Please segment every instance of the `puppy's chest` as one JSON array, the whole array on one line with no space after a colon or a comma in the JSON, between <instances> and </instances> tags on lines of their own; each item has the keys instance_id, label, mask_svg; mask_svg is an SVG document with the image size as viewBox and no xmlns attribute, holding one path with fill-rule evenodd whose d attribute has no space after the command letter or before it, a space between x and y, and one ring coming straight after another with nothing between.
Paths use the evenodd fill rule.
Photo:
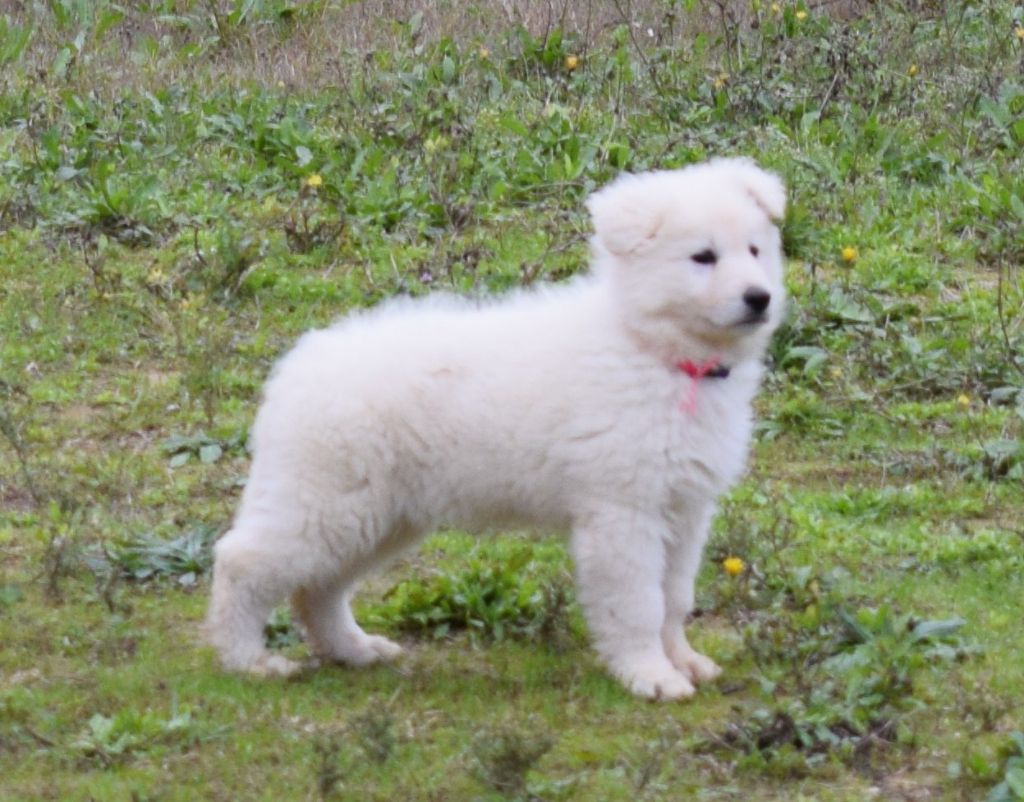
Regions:
<instances>
[{"instance_id":1,"label":"puppy's chest","mask_svg":"<svg viewBox=\"0 0 1024 802\"><path fill-rule=\"evenodd\" d=\"M671 485L677 493L685 495L696 493L704 496L723 492L737 481L745 466L752 429L752 423L749 403L724 394L706 392L693 407L677 405L669 412L668 434L663 455L665 471Z\"/></svg>"}]
</instances>

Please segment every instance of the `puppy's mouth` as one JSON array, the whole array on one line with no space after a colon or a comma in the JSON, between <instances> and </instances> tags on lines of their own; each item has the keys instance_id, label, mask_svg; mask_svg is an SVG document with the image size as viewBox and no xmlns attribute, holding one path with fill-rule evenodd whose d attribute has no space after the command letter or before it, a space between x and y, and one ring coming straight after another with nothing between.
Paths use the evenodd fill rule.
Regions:
<instances>
[{"instance_id":1,"label":"puppy's mouth","mask_svg":"<svg viewBox=\"0 0 1024 802\"><path fill-rule=\"evenodd\" d=\"M768 322L769 316L765 311L758 313L751 313L736 321L733 325L740 328L753 328Z\"/></svg>"},{"instance_id":2,"label":"puppy's mouth","mask_svg":"<svg viewBox=\"0 0 1024 802\"><path fill-rule=\"evenodd\" d=\"M757 329L771 322L771 316L766 312L750 312L742 317L730 319L717 319L713 316L706 316L702 318L705 325L702 335L702 339L717 347L723 347L734 343L738 340L754 335Z\"/></svg>"}]
</instances>

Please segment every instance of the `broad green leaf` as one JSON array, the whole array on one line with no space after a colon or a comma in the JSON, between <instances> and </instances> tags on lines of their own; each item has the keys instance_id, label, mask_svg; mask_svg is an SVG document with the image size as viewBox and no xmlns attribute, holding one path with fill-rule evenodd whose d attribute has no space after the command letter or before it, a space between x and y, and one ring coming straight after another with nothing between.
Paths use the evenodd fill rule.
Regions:
<instances>
[{"instance_id":1,"label":"broad green leaf","mask_svg":"<svg viewBox=\"0 0 1024 802\"><path fill-rule=\"evenodd\" d=\"M422 11L416 11L410 18L408 22L408 28L410 37L414 38L421 32L424 15Z\"/></svg>"},{"instance_id":2,"label":"broad green leaf","mask_svg":"<svg viewBox=\"0 0 1024 802\"><path fill-rule=\"evenodd\" d=\"M1013 767L1008 770L1005 777L1005 781L1008 787L1015 796L1020 800L1024 800L1024 767Z\"/></svg>"},{"instance_id":3,"label":"broad green leaf","mask_svg":"<svg viewBox=\"0 0 1024 802\"><path fill-rule=\"evenodd\" d=\"M1024 203L1018 195L1011 193L1009 197L1009 204L1011 208L1021 222L1024 222ZM1024 121L1021 121L1022 129L1022 141L1024 141Z\"/></svg>"},{"instance_id":4,"label":"broad green leaf","mask_svg":"<svg viewBox=\"0 0 1024 802\"><path fill-rule=\"evenodd\" d=\"M50 71L56 76L61 78L65 75L72 56L72 52L70 48L66 46L61 48L51 65Z\"/></svg>"},{"instance_id":5,"label":"broad green leaf","mask_svg":"<svg viewBox=\"0 0 1024 802\"><path fill-rule=\"evenodd\" d=\"M930 638L941 638L946 637L960 630L967 622L961 618L951 618L953 619L924 621L916 623L913 629L913 635L915 640L922 640Z\"/></svg>"},{"instance_id":6,"label":"broad green leaf","mask_svg":"<svg viewBox=\"0 0 1024 802\"><path fill-rule=\"evenodd\" d=\"M169 466L172 468L177 468L183 466L189 461L191 454L186 451L182 451L173 455L169 461Z\"/></svg>"},{"instance_id":7,"label":"broad green leaf","mask_svg":"<svg viewBox=\"0 0 1024 802\"><path fill-rule=\"evenodd\" d=\"M221 457L223 452L222 447L218 444L214 443L201 446L199 453L199 457L201 462L205 464L211 464L215 462Z\"/></svg>"}]
</instances>

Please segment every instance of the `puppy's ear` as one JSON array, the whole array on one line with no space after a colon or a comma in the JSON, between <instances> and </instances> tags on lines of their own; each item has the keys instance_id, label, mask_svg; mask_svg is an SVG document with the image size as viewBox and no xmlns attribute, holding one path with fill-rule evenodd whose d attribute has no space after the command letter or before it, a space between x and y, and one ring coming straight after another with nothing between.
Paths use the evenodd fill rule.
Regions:
<instances>
[{"instance_id":1,"label":"puppy's ear","mask_svg":"<svg viewBox=\"0 0 1024 802\"><path fill-rule=\"evenodd\" d=\"M586 202L590 212L597 242L613 255L622 256L641 253L653 242L662 223L662 216L650 201L650 192L645 192L643 176L625 174L590 196Z\"/></svg>"},{"instance_id":2,"label":"puppy's ear","mask_svg":"<svg viewBox=\"0 0 1024 802\"><path fill-rule=\"evenodd\" d=\"M785 188L780 178L776 175L760 168L753 161L743 158L716 159L712 163L719 167L727 169L731 175L766 213L771 220L781 220L785 214L786 200Z\"/></svg>"}]
</instances>

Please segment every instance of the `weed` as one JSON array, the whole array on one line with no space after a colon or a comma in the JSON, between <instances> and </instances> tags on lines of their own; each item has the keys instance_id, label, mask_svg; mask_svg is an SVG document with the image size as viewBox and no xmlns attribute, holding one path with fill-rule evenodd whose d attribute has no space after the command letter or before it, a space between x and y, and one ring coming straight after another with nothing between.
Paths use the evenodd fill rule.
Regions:
<instances>
[{"instance_id":1,"label":"weed","mask_svg":"<svg viewBox=\"0 0 1024 802\"><path fill-rule=\"evenodd\" d=\"M264 628L264 637L267 647L273 649L280 649L290 647L301 643L302 639L300 632L292 618L289 607L282 606L274 609Z\"/></svg>"},{"instance_id":2,"label":"weed","mask_svg":"<svg viewBox=\"0 0 1024 802\"><path fill-rule=\"evenodd\" d=\"M473 746L477 775L485 785L510 799L519 798L526 789L528 774L555 743L549 736L508 727L500 727L478 733Z\"/></svg>"},{"instance_id":3,"label":"weed","mask_svg":"<svg viewBox=\"0 0 1024 802\"><path fill-rule=\"evenodd\" d=\"M307 254L315 248L337 242L345 227L344 214L337 209L324 210L319 197L319 188L322 184L322 177L315 174L306 178L297 200L288 213L287 219L283 225L289 247L294 253Z\"/></svg>"},{"instance_id":4,"label":"weed","mask_svg":"<svg viewBox=\"0 0 1024 802\"><path fill-rule=\"evenodd\" d=\"M205 465L213 464L226 454L246 454L246 444L248 433L243 431L229 437L221 439L214 438L202 433L190 436L175 435L162 442L161 449L169 458L168 465L172 468L179 468L194 459Z\"/></svg>"},{"instance_id":5,"label":"weed","mask_svg":"<svg viewBox=\"0 0 1024 802\"><path fill-rule=\"evenodd\" d=\"M156 221L164 214L156 195L160 186L155 178L149 177L143 180L126 180L115 177L113 173L116 168L113 164L105 163L98 166L96 182L83 188L83 205L78 212L76 219L86 226L124 244L137 247L154 244Z\"/></svg>"},{"instance_id":6,"label":"weed","mask_svg":"<svg viewBox=\"0 0 1024 802\"><path fill-rule=\"evenodd\" d=\"M1024 799L1024 733L1016 731L1010 734L1006 752L1003 779L991 791L986 798L986 802L1017 802Z\"/></svg>"},{"instance_id":7,"label":"weed","mask_svg":"<svg viewBox=\"0 0 1024 802\"><path fill-rule=\"evenodd\" d=\"M326 801L336 797L344 785L345 771L342 764L343 747L339 738L321 737L314 741L313 748L316 761L316 789L320 800Z\"/></svg>"},{"instance_id":8,"label":"weed","mask_svg":"<svg viewBox=\"0 0 1024 802\"><path fill-rule=\"evenodd\" d=\"M43 559L42 575L45 581L45 595L53 601L60 601L62 597L61 584L62 580L74 574L76 566L80 564L82 545L75 536L77 525L81 517L80 511L66 512L55 503L51 502L47 509L45 532L46 543Z\"/></svg>"},{"instance_id":9,"label":"weed","mask_svg":"<svg viewBox=\"0 0 1024 802\"><path fill-rule=\"evenodd\" d=\"M33 473L30 468L26 445L25 445L12 416L4 406L0 404L0 432L14 453L26 487L35 505L41 505L44 500L42 492L38 487Z\"/></svg>"},{"instance_id":10,"label":"weed","mask_svg":"<svg viewBox=\"0 0 1024 802\"><path fill-rule=\"evenodd\" d=\"M673 755L680 746L679 733L673 730L666 729L653 739L646 739L622 761L631 775L633 788L637 794L646 794L663 792L668 789L663 781L663 775L671 764Z\"/></svg>"},{"instance_id":11,"label":"weed","mask_svg":"<svg viewBox=\"0 0 1024 802\"><path fill-rule=\"evenodd\" d=\"M28 26L20 26L12 25L6 17L0 17L0 66L6 65L15 62L20 58L32 35L32 29Z\"/></svg>"},{"instance_id":12,"label":"weed","mask_svg":"<svg viewBox=\"0 0 1024 802\"><path fill-rule=\"evenodd\" d=\"M220 224L215 230L209 258L203 260L204 280L209 290L226 298L234 296L241 288L248 273L267 254L268 240L260 233L243 224L228 220Z\"/></svg>"},{"instance_id":13,"label":"weed","mask_svg":"<svg viewBox=\"0 0 1024 802\"><path fill-rule=\"evenodd\" d=\"M771 700L769 706L740 710L725 729L698 742L699 749L744 755L738 764L784 776L803 776L826 760L836 759L854 766L869 766L873 756L894 744L913 741L910 715L925 705L915 690L919 676L967 658L974 650L957 634L966 622L960 618L928 620L894 612L889 606L869 607L846 591L850 574L838 568L823 576L809 566L796 563L793 524L775 510L764 524L746 520L751 531L744 546L735 541L712 553L745 553L749 563L741 574L720 586L721 602L757 667L758 685Z\"/></svg>"},{"instance_id":14,"label":"weed","mask_svg":"<svg viewBox=\"0 0 1024 802\"><path fill-rule=\"evenodd\" d=\"M762 621L760 632L745 632L746 642L759 650L757 659L762 671L760 686L774 700L768 706L741 711L722 731L697 743L699 749L742 754L739 765L786 776L803 776L831 757L861 768L871 765L872 757L896 743L910 744L914 737L909 715L924 705L915 692L915 676L969 654L955 634L964 622L958 619L942 621L919 621L910 616L895 617L888 609L861 609L854 615L839 606L829 613L806 608L798 624L782 620ZM768 639L777 652L769 665L765 642L753 645L751 637ZM797 676L786 676L796 655ZM806 625L810 618L816 623L814 629ZM776 666L787 666L781 673Z\"/></svg>"},{"instance_id":15,"label":"weed","mask_svg":"<svg viewBox=\"0 0 1024 802\"><path fill-rule=\"evenodd\" d=\"M212 554L211 549L217 533L215 528L204 526L198 526L175 538L167 539L148 533L92 548L86 551L85 560L90 567L102 575L125 579L136 582L147 582L162 579L173 579L180 587L193 587L200 577L209 571L212 564Z\"/></svg>"},{"instance_id":16,"label":"weed","mask_svg":"<svg viewBox=\"0 0 1024 802\"><path fill-rule=\"evenodd\" d=\"M356 734L363 752L375 763L385 763L392 754L396 740L395 729L396 725L394 715L386 708L371 707L352 720L352 726Z\"/></svg>"},{"instance_id":17,"label":"weed","mask_svg":"<svg viewBox=\"0 0 1024 802\"><path fill-rule=\"evenodd\" d=\"M499 641L506 637L552 639L563 625L569 596L567 577L551 571L550 566L532 562L532 552L527 544L513 549L498 564L484 558L480 550L457 568L401 582L386 594L386 611L377 611L385 620L405 631L424 633L437 639L454 631L465 630L471 637Z\"/></svg>"},{"instance_id":18,"label":"weed","mask_svg":"<svg viewBox=\"0 0 1024 802\"><path fill-rule=\"evenodd\" d=\"M87 761L106 767L126 762L159 746L183 747L212 736L193 719L191 711L187 708L172 710L170 717L165 719L149 711L140 713L134 710L122 710L109 717L99 713L93 715L82 732L70 745L71 749L78 753Z\"/></svg>"},{"instance_id":19,"label":"weed","mask_svg":"<svg viewBox=\"0 0 1024 802\"><path fill-rule=\"evenodd\" d=\"M4 584L0 586L0 607L9 607L15 605L24 598L23 592L19 586L14 584Z\"/></svg>"}]
</instances>

